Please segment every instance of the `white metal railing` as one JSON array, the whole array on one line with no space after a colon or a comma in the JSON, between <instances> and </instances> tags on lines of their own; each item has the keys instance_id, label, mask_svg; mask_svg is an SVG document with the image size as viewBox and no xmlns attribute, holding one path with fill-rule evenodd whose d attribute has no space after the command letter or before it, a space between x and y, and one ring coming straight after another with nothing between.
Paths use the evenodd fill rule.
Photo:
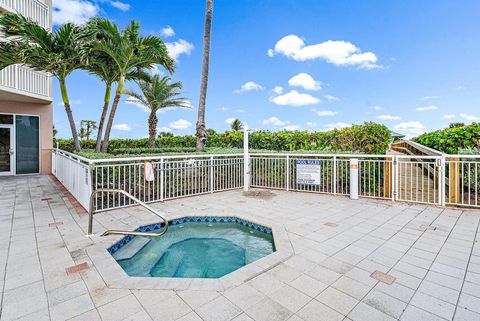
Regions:
<instances>
[{"instance_id":1,"label":"white metal railing","mask_svg":"<svg viewBox=\"0 0 480 321\"><path fill-rule=\"evenodd\" d=\"M23 92L51 98L50 85L50 77L47 73L36 71L30 68L20 65L13 65L0 70L0 86L9 88Z\"/></svg>"},{"instance_id":2,"label":"white metal railing","mask_svg":"<svg viewBox=\"0 0 480 321\"><path fill-rule=\"evenodd\" d=\"M0 0L0 6L4 7L6 10L19 13L34 21L41 26L46 29L50 29L50 24L49 9L47 5L44 1L36 0Z\"/></svg>"},{"instance_id":3,"label":"white metal railing","mask_svg":"<svg viewBox=\"0 0 480 321\"><path fill-rule=\"evenodd\" d=\"M306 154L262 153L244 154L187 155L90 160L59 150L54 150L53 165L54 174L85 208L88 208L88 198L92 191L99 189L121 189L146 203L241 188L246 186L293 191L347 195L358 192L360 197L429 204L480 207L480 155L420 156L406 155ZM100 211L134 205L131 201L122 194L113 192L100 192L94 200L94 211ZM317 164L317 179L312 183L307 183L299 177L297 166L307 161ZM155 171L154 180L146 181L144 172L145 160L153 164Z\"/></svg>"}]
</instances>

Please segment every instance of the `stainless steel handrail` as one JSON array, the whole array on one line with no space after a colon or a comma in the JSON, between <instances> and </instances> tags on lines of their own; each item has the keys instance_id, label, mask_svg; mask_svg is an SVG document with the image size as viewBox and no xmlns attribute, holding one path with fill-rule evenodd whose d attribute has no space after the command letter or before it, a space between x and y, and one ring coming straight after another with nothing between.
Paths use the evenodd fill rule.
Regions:
<instances>
[{"instance_id":1,"label":"stainless steel handrail","mask_svg":"<svg viewBox=\"0 0 480 321\"><path fill-rule=\"evenodd\" d=\"M119 193L124 195L138 204L151 212L162 219L165 225L165 226L159 233L149 232L128 231L116 230L108 230L101 234L101 236L116 235L126 235L147 236L156 237L161 236L167 232L168 228L168 221L165 217L149 206L124 190L118 189L101 188L92 192L90 196L89 209L88 235L93 235L93 230L94 198L98 193L105 192Z\"/></svg>"}]
</instances>

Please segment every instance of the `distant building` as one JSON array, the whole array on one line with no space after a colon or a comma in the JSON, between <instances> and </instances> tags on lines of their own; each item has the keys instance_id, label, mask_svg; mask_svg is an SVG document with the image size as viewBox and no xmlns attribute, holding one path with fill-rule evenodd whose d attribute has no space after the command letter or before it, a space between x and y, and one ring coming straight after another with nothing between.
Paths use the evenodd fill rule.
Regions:
<instances>
[{"instance_id":1,"label":"distant building","mask_svg":"<svg viewBox=\"0 0 480 321\"><path fill-rule=\"evenodd\" d=\"M392 142L398 141L399 140L405 137L405 135L392 131L389 132L391 132L391 136Z\"/></svg>"},{"instance_id":2,"label":"distant building","mask_svg":"<svg viewBox=\"0 0 480 321\"><path fill-rule=\"evenodd\" d=\"M53 141L52 114L52 83L50 75L46 73L35 71L25 66L19 65L12 65L0 71L0 175L47 174L51 172L51 153ZM46 29L52 29L52 0L26 0L18 1L0 0L0 12L17 12L33 20ZM5 36L0 33L0 41L8 41Z\"/></svg>"}]
</instances>

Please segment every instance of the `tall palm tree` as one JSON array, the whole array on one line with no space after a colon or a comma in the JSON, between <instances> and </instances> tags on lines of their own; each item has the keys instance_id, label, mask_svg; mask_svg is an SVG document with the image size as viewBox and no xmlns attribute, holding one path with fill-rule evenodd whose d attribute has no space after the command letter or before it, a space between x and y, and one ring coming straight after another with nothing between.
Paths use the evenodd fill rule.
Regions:
<instances>
[{"instance_id":1,"label":"tall palm tree","mask_svg":"<svg viewBox=\"0 0 480 321\"><path fill-rule=\"evenodd\" d=\"M243 130L243 126L242 122L238 119L235 119L231 124L231 129L234 131L239 131Z\"/></svg>"},{"instance_id":2,"label":"tall palm tree","mask_svg":"<svg viewBox=\"0 0 480 321\"><path fill-rule=\"evenodd\" d=\"M29 19L19 14L11 13L7 13L0 16L0 30L4 32L7 36L14 36L10 42L4 42L0 43L0 55L2 63L0 63L0 69L12 64L24 64L34 69L51 73L59 81L62 98L64 106L71 129L75 150L79 152L81 148L67 90L66 79L73 71L80 68L81 64L81 60L78 54L82 32L82 28L71 23L67 23L62 25L53 32L48 31Z\"/></svg>"},{"instance_id":3,"label":"tall palm tree","mask_svg":"<svg viewBox=\"0 0 480 321\"><path fill-rule=\"evenodd\" d=\"M210 40L211 28L213 12L213 0L206 0L206 14L204 30L203 58L202 67L202 72L200 88L200 92L198 112L196 128L196 133L197 139L196 148L197 152L203 152L205 148L206 137L205 112L206 97L208 81L210 48Z\"/></svg>"},{"instance_id":4,"label":"tall palm tree","mask_svg":"<svg viewBox=\"0 0 480 321\"><path fill-rule=\"evenodd\" d=\"M148 80L140 80L136 82L140 88L141 94L132 90L125 90L124 94L128 95L134 98L136 102L146 107L150 112L148 120L149 132L149 142L151 148L155 148L155 141L157 130L157 122L158 124L157 112L162 109L175 107L186 108L191 108L188 102L184 97L179 97L182 86L181 82L171 82L171 78L167 76L161 78L157 73Z\"/></svg>"},{"instance_id":5,"label":"tall palm tree","mask_svg":"<svg viewBox=\"0 0 480 321\"><path fill-rule=\"evenodd\" d=\"M156 36L147 36L143 37L139 33L140 26L137 22L133 21L122 31L118 29L117 25L104 18L94 18L90 23L91 37L94 41L89 41L87 47L89 52L104 55L113 60L118 71L118 80L114 98L108 119L101 149L102 152L107 152L112 125L122 92L123 93L125 81L128 74L133 72L140 71L145 68L150 68L154 64L160 64L170 72L174 72L174 61L168 54L167 48L162 40Z\"/></svg>"}]
</instances>

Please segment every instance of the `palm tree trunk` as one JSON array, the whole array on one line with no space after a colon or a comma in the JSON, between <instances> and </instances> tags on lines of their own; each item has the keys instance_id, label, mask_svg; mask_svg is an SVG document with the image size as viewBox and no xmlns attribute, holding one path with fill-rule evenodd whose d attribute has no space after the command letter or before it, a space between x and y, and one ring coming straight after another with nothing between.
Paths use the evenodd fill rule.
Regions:
<instances>
[{"instance_id":1,"label":"palm tree trunk","mask_svg":"<svg viewBox=\"0 0 480 321\"><path fill-rule=\"evenodd\" d=\"M104 154L108 151L109 139L112 126L115 115L123 89L125 81L125 77L126 76L122 75L119 80L116 90L116 92L115 96L109 116L103 141L101 150Z\"/></svg>"},{"instance_id":2,"label":"palm tree trunk","mask_svg":"<svg viewBox=\"0 0 480 321\"><path fill-rule=\"evenodd\" d=\"M104 124L108 109L110 99L111 91L111 83L107 84L106 83L106 87L104 100L104 104L97 132L96 146L95 150L97 151L95 152L100 152L101 148L102 137L103 129Z\"/></svg>"},{"instance_id":3,"label":"palm tree trunk","mask_svg":"<svg viewBox=\"0 0 480 321\"><path fill-rule=\"evenodd\" d=\"M196 131L197 140L196 147L197 152L203 152L205 148L206 133L205 116L205 109L207 88L208 82L209 64L210 42L211 26L212 22L213 10L213 0L206 0L206 16L204 30L204 40L202 70L200 89L199 105L197 118Z\"/></svg>"},{"instance_id":4,"label":"palm tree trunk","mask_svg":"<svg viewBox=\"0 0 480 321\"><path fill-rule=\"evenodd\" d=\"M155 148L156 146L155 140L156 136L156 130L158 119L155 112L151 112L148 120L149 126L149 140L150 148Z\"/></svg>"},{"instance_id":5,"label":"palm tree trunk","mask_svg":"<svg viewBox=\"0 0 480 321\"><path fill-rule=\"evenodd\" d=\"M75 123L72 110L70 104L66 86L65 79L61 79L60 82L60 86L62 98L64 106L70 126L75 150L78 152L81 150L80 142L79 141Z\"/></svg>"}]
</instances>

